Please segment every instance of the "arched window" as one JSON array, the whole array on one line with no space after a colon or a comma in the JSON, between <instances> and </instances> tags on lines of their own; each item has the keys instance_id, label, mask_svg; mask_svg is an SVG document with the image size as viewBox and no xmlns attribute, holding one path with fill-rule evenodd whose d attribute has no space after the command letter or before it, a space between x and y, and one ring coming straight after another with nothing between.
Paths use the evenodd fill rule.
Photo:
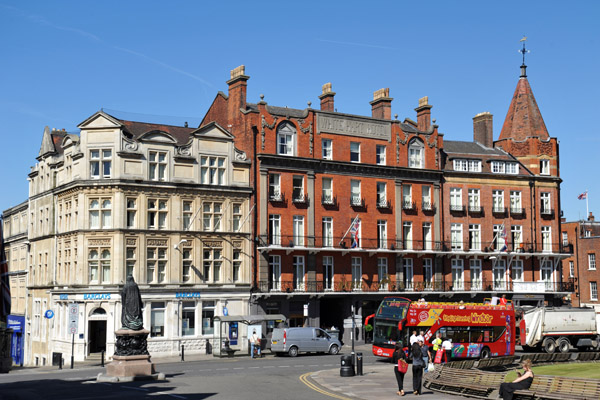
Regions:
<instances>
[{"instance_id":1,"label":"arched window","mask_svg":"<svg viewBox=\"0 0 600 400\"><path fill-rule=\"evenodd\" d=\"M423 143L419 140L413 140L409 143L408 154L409 161L408 163L410 168L417 168L424 169L424 147Z\"/></svg>"},{"instance_id":2,"label":"arched window","mask_svg":"<svg viewBox=\"0 0 600 400\"><path fill-rule=\"evenodd\" d=\"M291 156L295 155L296 130L293 124L288 122L284 122L278 126L277 131L277 154Z\"/></svg>"}]
</instances>

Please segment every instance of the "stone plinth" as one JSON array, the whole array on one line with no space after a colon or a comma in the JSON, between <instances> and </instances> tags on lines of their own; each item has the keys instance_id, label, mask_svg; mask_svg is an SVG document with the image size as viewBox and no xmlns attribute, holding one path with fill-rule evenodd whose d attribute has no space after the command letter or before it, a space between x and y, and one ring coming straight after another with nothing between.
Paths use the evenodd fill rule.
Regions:
<instances>
[{"instance_id":1,"label":"stone plinth","mask_svg":"<svg viewBox=\"0 0 600 400\"><path fill-rule=\"evenodd\" d=\"M147 348L147 337L150 332L145 329L135 331L126 329L120 329L114 332L116 336L115 351L115 356L124 356L149 355Z\"/></svg>"},{"instance_id":2,"label":"stone plinth","mask_svg":"<svg viewBox=\"0 0 600 400\"><path fill-rule=\"evenodd\" d=\"M150 360L150 355L118 356L114 355L112 362L107 365L107 375L115 377L135 377L150 376L155 374L154 365Z\"/></svg>"}]
</instances>

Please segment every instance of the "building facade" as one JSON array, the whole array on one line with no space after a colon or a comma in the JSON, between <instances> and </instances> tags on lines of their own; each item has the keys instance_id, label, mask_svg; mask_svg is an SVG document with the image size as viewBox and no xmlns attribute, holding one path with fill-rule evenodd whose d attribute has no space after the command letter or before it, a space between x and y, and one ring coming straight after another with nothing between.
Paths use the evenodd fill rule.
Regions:
<instances>
[{"instance_id":1,"label":"building facade","mask_svg":"<svg viewBox=\"0 0 600 400\"><path fill-rule=\"evenodd\" d=\"M372 313L384 295L401 294L412 299L482 299L502 292L524 304L556 304L572 289L572 282L563 280L559 265L568 250L560 243L560 186L557 139L549 137L525 74L524 66L499 139L493 142L492 117L488 112L474 117L474 142L447 141L431 120L431 106L426 97L419 100L415 120L391 118L391 99L387 88L376 91L371 103L372 115L367 117L336 112L331 84L324 84L319 108L293 109L268 105L263 99L256 103L246 102L247 77L243 65L231 71L228 94L218 93L202 124L214 122L230 127L237 146L253 160L252 185L256 187L254 230L258 236L253 279L252 312L286 314L291 325L341 326L353 310L364 316Z\"/></svg>"},{"instance_id":2,"label":"building facade","mask_svg":"<svg viewBox=\"0 0 600 400\"><path fill-rule=\"evenodd\" d=\"M212 318L227 309L235 315L247 311L251 279L251 257L250 224L244 220L250 212L249 162L243 153L235 148L232 135L215 123L197 129L120 120L103 112L98 112L79 125L80 134L45 130L37 163L29 174L30 194L26 210L28 214L27 244L28 248L27 278L25 364L46 365L54 352L62 353L68 363L73 340L75 361L79 361L105 350L109 357L114 351L114 331L120 328L120 291L128 275L133 275L140 287L144 304L144 325L150 332L148 347L153 356L177 354L183 344L188 352L205 352L215 336ZM73 303L78 305L78 326L74 333L70 330L68 310Z\"/></svg>"},{"instance_id":3,"label":"building facade","mask_svg":"<svg viewBox=\"0 0 600 400\"><path fill-rule=\"evenodd\" d=\"M600 283L600 273L596 263L596 257L600 256L600 222L595 221L594 215L590 212L586 220L567 222L562 222L562 241L573 244L573 252L572 256L565 259L562 265L563 269L562 272L563 276L568 277L576 282L575 288L570 298L571 302L574 306L593 307L600 313L600 303L598 299L598 283Z\"/></svg>"}]
</instances>

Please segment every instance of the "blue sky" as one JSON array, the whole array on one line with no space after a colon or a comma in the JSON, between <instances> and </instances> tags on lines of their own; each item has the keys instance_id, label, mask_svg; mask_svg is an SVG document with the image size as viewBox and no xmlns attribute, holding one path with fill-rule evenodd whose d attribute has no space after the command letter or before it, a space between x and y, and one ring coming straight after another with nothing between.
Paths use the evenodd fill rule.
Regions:
<instances>
[{"instance_id":1,"label":"blue sky","mask_svg":"<svg viewBox=\"0 0 600 400\"><path fill-rule=\"evenodd\" d=\"M0 1L0 116L3 144L0 149L0 211L24 201L28 195L27 174L38 153L44 126L77 132L76 125L101 108L113 110L117 117L169 123L199 122L219 90L226 92L230 70L244 63L249 79L248 102L258 102L262 93L269 104L304 109L309 101L317 108L322 84L332 81L337 111L369 116L373 91L389 86L393 114L414 119L419 97L429 96L433 117L448 140L472 140L472 117L483 110L494 114L494 138L498 136L520 73L519 40L526 34L531 53L527 55L528 78L551 136L559 138L561 155L562 206L568 221L584 217L587 205L576 196L589 189L589 208L600 217L600 188L596 177L600 132L593 118L599 112L600 72L600 1L425 1L337 1L270 2L114 1Z\"/></svg>"}]
</instances>

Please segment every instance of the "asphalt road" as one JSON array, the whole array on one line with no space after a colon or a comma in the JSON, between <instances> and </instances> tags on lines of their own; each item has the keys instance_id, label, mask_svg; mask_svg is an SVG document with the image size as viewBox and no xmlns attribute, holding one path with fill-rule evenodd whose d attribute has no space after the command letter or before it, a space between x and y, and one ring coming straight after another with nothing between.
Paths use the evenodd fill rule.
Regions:
<instances>
[{"instance_id":1,"label":"asphalt road","mask_svg":"<svg viewBox=\"0 0 600 400\"><path fill-rule=\"evenodd\" d=\"M160 382L148 381L125 383L95 383L96 376L105 369L97 367L89 367L71 370L22 370L0 376L0 400L25 399L129 399L233 399L292 399L301 398L305 400L330 399L332 398L310 388L299 379L305 373L326 369L339 368L341 356L317 355L300 355L296 358L284 357L270 357L254 360L246 358L222 359L214 359L203 361L156 364L156 369L166 375L167 381ZM378 362L373 356L365 354L365 363Z\"/></svg>"}]
</instances>

